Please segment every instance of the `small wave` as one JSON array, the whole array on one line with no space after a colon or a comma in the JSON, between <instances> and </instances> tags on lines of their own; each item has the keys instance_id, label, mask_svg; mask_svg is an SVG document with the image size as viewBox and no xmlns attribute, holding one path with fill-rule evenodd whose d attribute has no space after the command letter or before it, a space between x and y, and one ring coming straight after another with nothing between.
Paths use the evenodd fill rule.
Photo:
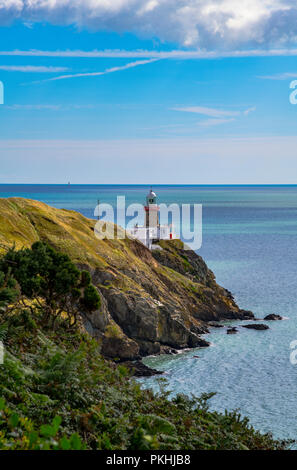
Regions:
<instances>
[{"instance_id":1,"label":"small wave","mask_svg":"<svg viewBox=\"0 0 297 470\"><path fill-rule=\"evenodd\" d=\"M183 354L184 353L192 350L192 348L185 348L183 349L177 350L177 354Z\"/></svg>"}]
</instances>

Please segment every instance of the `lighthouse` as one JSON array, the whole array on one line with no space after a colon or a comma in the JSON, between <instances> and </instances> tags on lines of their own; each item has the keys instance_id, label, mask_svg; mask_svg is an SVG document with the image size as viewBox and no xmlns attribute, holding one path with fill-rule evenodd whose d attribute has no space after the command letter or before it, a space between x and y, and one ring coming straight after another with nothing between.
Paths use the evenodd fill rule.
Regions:
<instances>
[{"instance_id":1,"label":"lighthouse","mask_svg":"<svg viewBox=\"0 0 297 470\"><path fill-rule=\"evenodd\" d=\"M175 238L172 225L160 225L160 220L159 213L160 209L157 203L157 196L155 192L151 188L149 192L146 197L146 204L144 207L144 225L142 226L135 225L133 229L126 229L126 234L131 237L138 239L142 243L151 250L157 249L161 249L158 243L161 240L170 240Z\"/></svg>"},{"instance_id":2,"label":"lighthouse","mask_svg":"<svg viewBox=\"0 0 297 470\"><path fill-rule=\"evenodd\" d=\"M144 207L145 213L145 224L144 224L146 228L157 228L159 225L159 208L157 204L157 197L155 193L151 188L146 198L146 206Z\"/></svg>"}]
</instances>

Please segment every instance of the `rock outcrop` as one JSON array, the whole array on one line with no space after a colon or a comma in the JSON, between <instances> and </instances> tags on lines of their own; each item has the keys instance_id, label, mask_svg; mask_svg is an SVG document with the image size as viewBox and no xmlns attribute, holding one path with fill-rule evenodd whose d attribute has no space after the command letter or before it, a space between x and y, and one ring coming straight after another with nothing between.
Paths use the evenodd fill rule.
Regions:
<instances>
[{"instance_id":1,"label":"rock outcrop","mask_svg":"<svg viewBox=\"0 0 297 470\"><path fill-rule=\"evenodd\" d=\"M144 364L141 360L138 360L134 361L127 361L123 363L125 367L127 367L133 374L133 376L140 377L148 377L156 375L162 375L163 373L164 372L149 367Z\"/></svg>"},{"instance_id":2,"label":"rock outcrop","mask_svg":"<svg viewBox=\"0 0 297 470\"><path fill-rule=\"evenodd\" d=\"M221 324L217 321L209 321L208 324L208 326L215 328L222 328L225 326Z\"/></svg>"},{"instance_id":3,"label":"rock outcrop","mask_svg":"<svg viewBox=\"0 0 297 470\"><path fill-rule=\"evenodd\" d=\"M235 327L231 327L227 329L227 334L236 334L238 331L239 330Z\"/></svg>"},{"instance_id":4,"label":"rock outcrop","mask_svg":"<svg viewBox=\"0 0 297 470\"><path fill-rule=\"evenodd\" d=\"M65 252L80 268L88 270L101 297L101 305L100 310L90 315L82 312L83 323L86 330L98 340L103 355L123 361L131 361L147 355L164 353L183 348L204 347L210 344L200 336L208 332L208 322L231 319L254 319L251 312L242 310L237 306L230 292L217 284L213 273L208 268L203 259L191 250L186 250L182 242L178 240L161 241L159 250L150 251L138 241L129 239L113 240L107 239L99 240L95 237L94 230L96 221L88 219L73 211L52 208L40 202L18 198L0 199L0 249L13 244L18 248L27 247L37 240L46 241L56 249ZM114 226L108 228L113 231Z\"/></svg>"},{"instance_id":5,"label":"rock outcrop","mask_svg":"<svg viewBox=\"0 0 297 470\"><path fill-rule=\"evenodd\" d=\"M276 321L284 319L279 315L277 314L270 314L266 316L265 315L264 320L269 321Z\"/></svg>"},{"instance_id":6,"label":"rock outcrop","mask_svg":"<svg viewBox=\"0 0 297 470\"><path fill-rule=\"evenodd\" d=\"M259 330L266 330L270 328L267 325L263 324L246 324L248 325L243 325L242 324L243 328Z\"/></svg>"}]
</instances>

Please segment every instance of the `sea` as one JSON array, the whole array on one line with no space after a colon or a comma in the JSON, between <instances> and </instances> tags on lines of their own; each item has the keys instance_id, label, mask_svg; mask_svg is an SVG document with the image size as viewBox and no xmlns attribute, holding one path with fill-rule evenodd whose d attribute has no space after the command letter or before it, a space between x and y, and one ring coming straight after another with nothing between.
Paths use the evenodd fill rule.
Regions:
<instances>
[{"instance_id":1,"label":"sea","mask_svg":"<svg viewBox=\"0 0 297 470\"><path fill-rule=\"evenodd\" d=\"M297 332L297 185L234 186L156 185L152 187L158 197L158 202L166 204L202 204L202 247L196 252L203 257L216 276L217 282L231 291L240 307L253 311L257 318L262 318L268 314L275 313L284 317L282 321L267 322L270 330L262 331L248 330L241 327L238 321L227 323L239 327L239 333L227 336L225 328L214 328L205 337L212 345L207 348L185 351L177 355L150 357L144 360L147 365L163 371L171 394L182 393L199 396L203 393L216 392L209 402L211 409L220 411L229 410L239 410L242 415L248 417L252 425L263 432L271 432L276 438L297 438L297 368L295 356ZM39 200L58 208L73 209L90 218L95 218L94 211L97 201L115 206L117 196L126 196L126 203L145 203L145 196L151 187L144 185L0 185L0 197L10 197L15 196ZM142 386L159 390L158 377L141 379Z\"/></svg>"}]
</instances>

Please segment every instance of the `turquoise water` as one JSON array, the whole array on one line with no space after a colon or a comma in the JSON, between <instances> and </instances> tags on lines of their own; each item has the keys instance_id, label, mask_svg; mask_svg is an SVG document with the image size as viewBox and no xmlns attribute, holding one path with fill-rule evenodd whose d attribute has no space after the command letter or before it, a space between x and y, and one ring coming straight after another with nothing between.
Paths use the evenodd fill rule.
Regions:
<instances>
[{"instance_id":1,"label":"turquoise water","mask_svg":"<svg viewBox=\"0 0 297 470\"><path fill-rule=\"evenodd\" d=\"M147 358L145 363L165 371L169 386L173 393L180 392L198 394L205 392L217 392L210 402L212 408L219 410L239 408L243 414L250 417L252 424L264 431L272 431L275 436L284 438L297 437L297 367L290 363L290 342L297 339L297 258L296 253L297 231L297 186L153 186L162 203L203 203L203 244L199 251L215 274L219 283L231 290L240 306L253 311L260 318L269 313L278 313L288 319L280 322L270 322L268 331L241 330L237 335L228 335L220 329L214 329L206 338L213 344L209 348L186 352L178 355ZM54 206L77 210L89 217L93 217L96 201L115 203L117 195L126 195L127 202L143 202L148 189L147 186L58 186L0 185L0 197L18 196L41 200ZM144 386L159 388L155 377L142 380Z\"/></svg>"}]
</instances>

